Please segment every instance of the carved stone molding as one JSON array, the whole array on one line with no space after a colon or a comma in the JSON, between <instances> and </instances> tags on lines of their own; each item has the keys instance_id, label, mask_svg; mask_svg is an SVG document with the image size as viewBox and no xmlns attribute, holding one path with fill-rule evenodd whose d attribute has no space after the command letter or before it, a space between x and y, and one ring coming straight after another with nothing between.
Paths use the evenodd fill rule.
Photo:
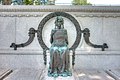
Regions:
<instances>
[{"instance_id":1,"label":"carved stone molding","mask_svg":"<svg viewBox=\"0 0 120 80\"><path fill-rule=\"evenodd\" d=\"M120 11L120 6L75 6L71 5L67 6L68 5L64 6L54 6L56 5L49 6L51 5L44 6L40 5L42 6L27 6L29 5L25 6L26 5L19 6L21 5L13 6L8 5L10 6L6 5L8 6L3 5L5 6L0 6L0 12L97 12L104 13L102 12L109 13L119 13Z\"/></svg>"},{"instance_id":2,"label":"carved stone molding","mask_svg":"<svg viewBox=\"0 0 120 80\"><path fill-rule=\"evenodd\" d=\"M9 13L11 14L0 14L0 17L43 17L44 14L13 14ZM77 17L87 17L91 18L96 17L100 17L111 18L109 17L115 18L120 17L120 15L106 15L100 14L102 15L96 14L73 14Z\"/></svg>"},{"instance_id":3,"label":"carved stone molding","mask_svg":"<svg viewBox=\"0 0 120 80\"><path fill-rule=\"evenodd\" d=\"M100 17L111 18L109 17L115 18L120 17L120 15L117 15L113 14L115 15L111 15L99 14L101 15L97 14L93 14L91 15L85 14L73 14L77 17L92 17L90 18L95 17Z\"/></svg>"},{"instance_id":4,"label":"carved stone molding","mask_svg":"<svg viewBox=\"0 0 120 80\"><path fill-rule=\"evenodd\" d=\"M0 14L0 17L41 17L45 14Z\"/></svg>"},{"instance_id":5,"label":"carved stone molding","mask_svg":"<svg viewBox=\"0 0 120 80\"><path fill-rule=\"evenodd\" d=\"M103 17L107 18L111 17L113 18L120 17L120 6L53 6L55 5L49 6L51 5L45 6L24 6L26 5L19 6L21 5L13 6L7 5L6 7L5 5L3 6L4 5L0 6L0 17L43 17L43 15L47 12L68 12L73 14L77 17L91 17L89 18L95 17L99 17L97 18Z\"/></svg>"},{"instance_id":6,"label":"carved stone molding","mask_svg":"<svg viewBox=\"0 0 120 80\"><path fill-rule=\"evenodd\" d=\"M8 5L6 6L7 5L4 5L0 6L0 17L41 17L45 14L47 13L45 12L66 12L74 14L77 17L91 17L89 18L96 17L103 17L107 18L111 17L113 18L120 17L120 6L53 6L55 5L49 6L51 5L45 6L24 6L26 5L19 6L21 5L13 6Z\"/></svg>"}]
</instances>

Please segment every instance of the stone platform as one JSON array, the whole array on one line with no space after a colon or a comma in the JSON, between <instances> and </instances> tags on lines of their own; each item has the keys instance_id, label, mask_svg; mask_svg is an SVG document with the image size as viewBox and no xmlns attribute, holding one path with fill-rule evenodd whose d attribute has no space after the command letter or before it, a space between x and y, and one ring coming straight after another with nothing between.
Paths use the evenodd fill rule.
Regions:
<instances>
[{"instance_id":1,"label":"stone platform","mask_svg":"<svg viewBox=\"0 0 120 80\"><path fill-rule=\"evenodd\" d=\"M9 69L6 69L0 68L0 80L1 80L7 76L13 71Z\"/></svg>"},{"instance_id":2,"label":"stone platform","mask_svg":"<svg viewBox=\"0 0 120 80\"><path fill-rule=\"evenodd\" d=\"M42 74L42 71L44 70L40 69L30 69L26 68L28 69L24 68L25 69L19 69L15 70L8 76L3 80L43 80L41 79L40 78Z\"/></svg>"},{"instance_id":3,"label":"stone platform","mask_svg":"<svg viewBox=\"0 0 120 80\"><path fill-rule=\"evenodd\" d=\"M88 69L90 70L77 69L73 70L73 76L69 77L56 77L58 78L48 77L47 74L47 70L43 69L29 69L23 68L25 69L20 69L12 70L14 71L10 74L6 76L2 79L0 79L1 80L120 80L120 69L112 70L92 70ZM0 69L0 76L8 70L6 69Z\"/></svg>"}]
</instances>

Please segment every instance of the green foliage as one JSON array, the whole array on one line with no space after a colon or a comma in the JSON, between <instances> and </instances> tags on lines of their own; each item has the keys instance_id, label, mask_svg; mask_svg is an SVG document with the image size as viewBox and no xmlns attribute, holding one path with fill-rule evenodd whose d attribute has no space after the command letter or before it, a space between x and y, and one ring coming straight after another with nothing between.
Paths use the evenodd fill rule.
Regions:
<instances>
[{"instance_id":1,"label":"green foliage","mask_svg":"<svg viewBox=\"0 0 120 80\"><path fill-rule=\"evenodd\" d=\"M23 4L26 5L33 5L33 0L24 0Z\"/></svg>"},{"instance_id":2,"label":"green foliage","mask_svg":"<svg viewBox=\"0 0 120 80\"><path fill-rule=\"evenodd\" d=\"M38 0L34 0L33 3L33 5L40 5L40 1Z\"/></svg>"},{"instance_id":3,"label":"green foliage","mask_svg":"<svg viewBox=\"0 0 120 80\"><path fill-rule=\"evenodd\" d=\"M91 3L87 3L87 0L73 0L72 3L74 5L91 5Z\"/></svg>"}]
</instances>

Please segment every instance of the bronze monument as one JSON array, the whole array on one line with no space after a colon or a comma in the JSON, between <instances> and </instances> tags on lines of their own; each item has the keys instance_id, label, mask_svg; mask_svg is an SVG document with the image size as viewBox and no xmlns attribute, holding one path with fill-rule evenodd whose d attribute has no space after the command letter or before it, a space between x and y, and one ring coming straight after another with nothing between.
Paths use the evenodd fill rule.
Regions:
<instances>
[{"instance_id":1,"label":"bronze monument","mask_svg":"<svg viewBox=\"0 0 120 80\"><path fill-rule=\"evenodd\" d=\"M52 29L51 33L51 37L50 41L52 45L51 44L50 51L50 64L48 72L48 76L54 76L52 77L62 76L66 77L67 76L71 76L71 73L69 69L70 69L69 56L69 50L67 46L68 44L68 38L67 31L68 30L64 29L64 21L62 17L60 16L59 15L56 19L55 24L55 29Z\"/></svg>"},{"instance_id":2,"label":"bronze monument","mask_svg":"<svg viewBox=\"0 0 120 80\"><path fill-rule=\"evenodd\" d=\"M43 49L44 63L46 66L47 62L46 51L49 50L50 52L50 59L48 72L48 76L56 77L61 76L65 77L73 75L72 74L70 70L69 71L70 67L69 54L70 49L73 53L72 58L72 66L74 66L75 62L75 51L79 44L81 39L81 34L83 34L85 41L89 46L96 48L101 48L103 52L106 49L104 48L108 48L107 44L105 43L102 44L104 45L99 45L91 43L89 39L90 35L90 30L87 28L86 28L83 30L82 31L78 21L71 15L67 13L63 12L54 12L52 13L51 13L44 17L41 21L38 27L38 30L33 29L35 28L30 28L29 31L29 38L27 42L20 44L12 43L10 47L13 47L15 51L16 50L18 49L16 48L28 46L33 40L35 36L35 33L37 33L38 40L40 45ZM48 46L44 43L42 33L43 28L47 21L51 19L52 18L54 17L57 17L55 21L55 27L56 28L52 29L51 33L51 37L50 42L51 42L51 46L50 48L46 47ZM74 25L75 26L77 35L76 34L76 39L73 45L69 48L68 47L68 38L67 31L68 30L64 29L64 21L62 17L65 17L69 19Z\"/></svg>"}]
</instances>

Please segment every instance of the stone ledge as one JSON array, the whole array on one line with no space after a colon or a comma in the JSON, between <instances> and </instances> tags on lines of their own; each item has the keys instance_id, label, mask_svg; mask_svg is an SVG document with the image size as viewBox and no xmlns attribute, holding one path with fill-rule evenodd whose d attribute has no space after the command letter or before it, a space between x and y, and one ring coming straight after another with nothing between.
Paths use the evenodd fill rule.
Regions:
<instances>
[{"instance_id":1,"label":"stone ledge","mask_svg":"<svg viewBox=\"0 0 120 80\"><path fill-rule=\"evenodd\" d=\"M117 70L107 70L106 72L116 80L120 80L120 69L115 69Z\"/></svg>"},{"instance_id":2,"label":"stone ledge","mask_svg":"<svg viewBox=\"0 0 120 80\"><path fill-rule=\"evenodd\" d=\"M0 8L0 12L54 12L58 11L69 12L100 12L100 13L104 12L111 13L109 12L113 13L117 13L120 12L120 6L75 6L71 5L67 6L68 5L64 6L59 6L61 5L57 6L53 5L49 6L51 5L41 6L43 5L39 6L34 6L30 5L32 6L28 6L22 5L23 6L18 5L14 6L8 5L4 6L6 5L1 5Z\"/></svg>"},{"instance_id":3,"label":"stone ledge","mask_svg":"<svg viewBox=\"0 0 120 80\"><path fill-rule=\"evenodd\" d=\"M44 52L41 50L25 49L20 49L15 51L11 49L7 49L9 50L0 50L0 55L44 55L42 53ZM76 55L120 55L120 51L86 51L80 50L76 50ZM50 52L48 51L47 51L48 53Z\"/></svg>"},{"instance_id":4,"label":"stone ledge","mask_svg":"<svg viewBox=\"0 0 120 80\"><path fill-rule=\"evenodd\" d=\"M10 12L4 12L4 14L2 13L1 12L0 17L42 17L46 14L41 13L43 14L39 13L28 13L30 12L26 13L22 13L22 12L19 13L15 12L17 13L13 12L12 13ZM79 13L80 14L76 13L71 13L77 17L90 17L91 18L95 17L102 18L100 17L111 18L109 17L115 18L120 17L120 13L112 14L107 14L101 13L103 14L96 13L98 14L94 13L81 13L83 14Z\"/></svg>"}]
</instances>

